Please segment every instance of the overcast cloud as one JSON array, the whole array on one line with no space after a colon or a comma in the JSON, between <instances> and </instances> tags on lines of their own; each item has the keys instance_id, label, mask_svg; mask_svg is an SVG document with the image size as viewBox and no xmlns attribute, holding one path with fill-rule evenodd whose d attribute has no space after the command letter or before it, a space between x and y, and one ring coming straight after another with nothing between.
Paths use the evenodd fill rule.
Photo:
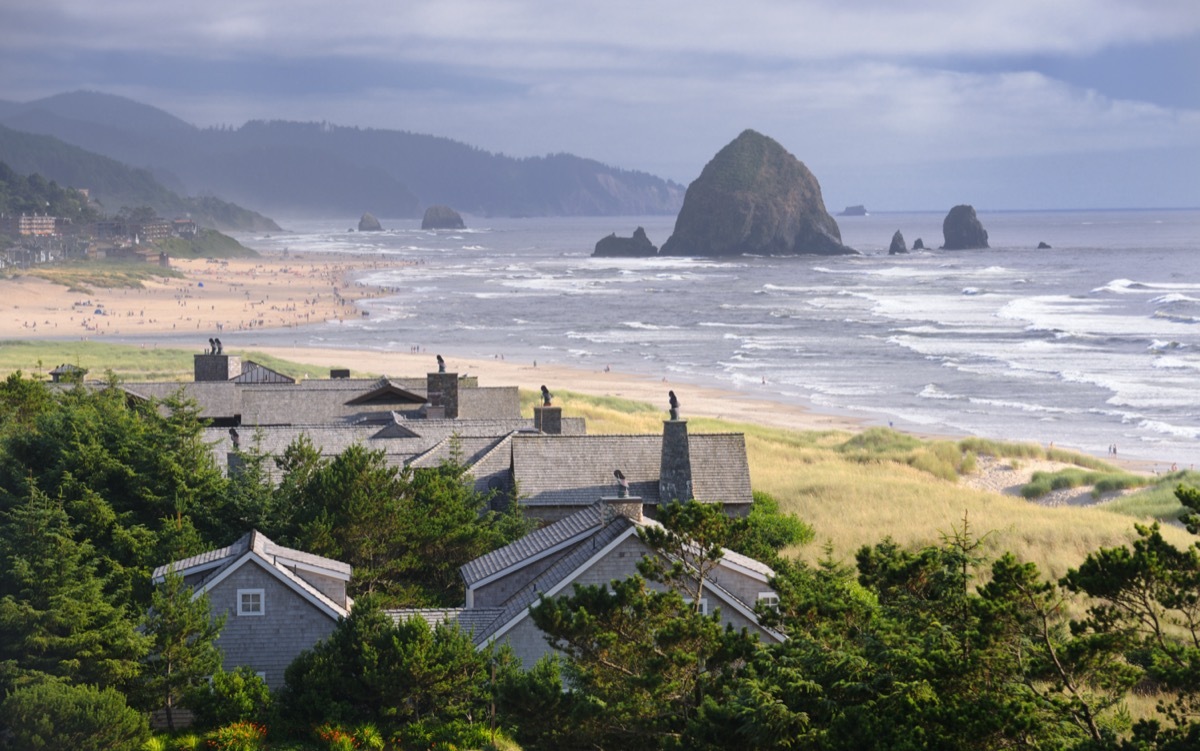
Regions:
<instances>
[{"instance_id":1,"label":"overcast cloud","mask_svg":"<svg viewBox=\"0 0 1200 751\"><path fill-rule=\"evenodd\" d=\"M748 127L774 137L816 172L831 208L856 202L880 209L938 209L963 201L985 209L1200 205L1200 4L1195 0L1008 0L984 3L959 0L811 0L535 2L515 0L397 0L339 3L304 0L209 0L203 3L136 0L7 0L0 10L0 98L21 101L83 88L124 95L157 106L198 125L238 125L255 118L301 119L433 133L518 157L564 151L688 183L719 148Z\"/></svg>"}]
</instances>

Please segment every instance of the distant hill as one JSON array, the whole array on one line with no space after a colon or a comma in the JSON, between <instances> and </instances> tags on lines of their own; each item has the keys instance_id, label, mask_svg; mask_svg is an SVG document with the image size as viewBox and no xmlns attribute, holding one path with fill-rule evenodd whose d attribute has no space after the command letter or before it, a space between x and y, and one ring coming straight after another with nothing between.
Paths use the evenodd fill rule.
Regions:
<instances>
[{"instance_id":1,"label":"distant hill","mask_svg":"<svg viewBox=\"0 0 1200 751\"><path fill-rule=\"evenodd\" d=\"M113 159L90 152L53 137L23 132L0 126L0 162L6 163L14 172L24 175L37 174L65 188L86 188L93 199L101 205L104 213L115 214L123 207L150 206L162 217L189 216L202 226L229 231L279 231L278 224L265 216L212 196L183 197L164 186L148 171L129 167Z\"/></svg>"},{"instance_id":2,"label":"distant hill","mask_svg":"<svg viewBox=\"0 0 1200 751\"><path fill-rule=\"evenodd\" d=\"M445 138L399 131L280 121L253 121L237 128L198 129L163 111L118 96L77 91L27 103L0 102L0 123L15 129L52 136L149 171L175 189L193 193L214 193L263 211L361 215L364 210L383 217L417 216L428 205L443 204L465 213L481 215L603 215L675 213L683 202L684 186L644 173L619 169L566 153L521 159L495 154Z\"/></svg>"}]
</instances>

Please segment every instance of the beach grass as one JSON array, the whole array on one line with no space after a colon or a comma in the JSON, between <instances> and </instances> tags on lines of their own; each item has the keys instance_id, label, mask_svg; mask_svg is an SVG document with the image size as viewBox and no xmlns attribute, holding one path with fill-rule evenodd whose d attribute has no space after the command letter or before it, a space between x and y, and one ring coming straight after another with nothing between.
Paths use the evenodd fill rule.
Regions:
<instances>
[{"instance_id":1,"label":"beach grass","mask_svg":"<svg viewBox=\"0 0 1200 751\"><path fill-rule=\"evenodd\" d=\"M98 263L91 261L75 261L61 264L40 266L5 274L6 276L21 275L39 278L61 285L81 294L90 294L96 289L141 288L146 281L159 281L170 278L183 278L183 274L177 270L144 262L120 261L109 261Z\"/></svg>"},{"instance_id":2,"label":"beach grass","mask_svg":"<svg viewBox=\"0 0 1200 751\"><path fill-rule=\"evenodd\" d=\"M170 381L191 381L194 371L193 356L201 351L200 346L193 350L158 346L138 347L94 341L72 340L2 340L0 344L0 375L4 376L19 370L30 375L45 376L56 366L67 364L86 369L88 379L104 379L109 371L123 382ZM258 351L230 351L244 361L250 360L294 378L327 377L328 367L291 362ZM203 343L198 336L197 344Z\"/></svg>"},{"instance_id":3,"label":"beach grass","mask_svg":"<svg viewBox=\"0 0 1200 751\"><path fill-rule=\"evenodd\" d=\"M972 489L958 482L958 474L973 471L974 457L985 455L1016 459L1076 462L1082 469L1118 473L1118 468L1088 455L1030 444L969 438L959 441L923 440L885 428L871 428L856 434L840 431L798 431L704 418L689 418L690 432L742 432L745 436L753 488L777 498L782 511L796 515L815 529L815 543L786 550L786 554L815 564L827 546L837 560L851 562L858 548L889 538L906 547L935 544L967 525L969 533L984 538L983 552L992 558L1009 551L1022 560L1036 562L1045 575L1058 578L1099 548L1129 544L1135 537L1134 523L1173 518L1180 504L1160 501L1169 510L1162 514L1131 501L1143 493L1097 507L1043 507L1021 498ZM660 433L667 409L647 404L638 410L622 403L618 408L603 398L563 391L554 397L567 415L587 418L589 433ZM1184 547L1195 540L1178 526L1166 526L1162 533L1174 544ZM533 391L522 396L529 410L541 397ZM1200 482L1200 473L1189 480Z\"/></svg>"}]
</instances>

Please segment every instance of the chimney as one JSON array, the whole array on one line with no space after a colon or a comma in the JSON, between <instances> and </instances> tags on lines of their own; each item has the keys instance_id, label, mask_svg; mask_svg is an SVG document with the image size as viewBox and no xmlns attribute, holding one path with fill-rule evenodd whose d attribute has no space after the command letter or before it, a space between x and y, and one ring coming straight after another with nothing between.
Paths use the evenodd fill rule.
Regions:
<instances>
[{"instance_id":1,"label":"chimney","mask_svg":"<svg viewBox=\"0 0 1200 751\"><path fill-rule=\"evenodd\" d=\"M643 519L643 499L636 496L605 496L600 499L602 517L602 521L605 526L618 516L623 516L637 523L641 523Z\"/></svg>"},{"instance_id":2,"label":"chimney","mask_svg":"<svg viewBox=\"0 0 1200 751\"><path fill-rule=\"evenodd\" d=\"M240 375L243 367L239 356L212 353L194 354L194 382L228 381Z\"/></svg>"},{"instance_id":3,"label":"chimney","mask_svg":"<svg viewBox=\"0 0 1200 751\"><path fill-rule=\"evenodd\" d=\"M540 432L544 434L560 435L562 432L562 420L561 407L557 406L543 406L539 405L534 407L534 427Z\"/></svg>"},{"instance_id":4,"label":"chimney","mask_svg":"<svg viewBox=\"0 0 1200 751\"><path fill-rule=\"evenodd\" d=\"M442 417L453 419L457 419L459 415L458 408L458 377L457 373L436 372L427 374L427 399L429 406L426 411L426 416L431 418Z\"/></svg>"},{"instance_id":5,"label":"chimney","mask_svg":"<svg viewBox=\"0 0 1200 751\"><path fill-rule=\"evenodd\" d=\"M664 420L664 425L659 480L659 500L661 504L666 504L674 500L685 502L693 498L692 477L686 419Z\"/></svg>"}]
</instances>

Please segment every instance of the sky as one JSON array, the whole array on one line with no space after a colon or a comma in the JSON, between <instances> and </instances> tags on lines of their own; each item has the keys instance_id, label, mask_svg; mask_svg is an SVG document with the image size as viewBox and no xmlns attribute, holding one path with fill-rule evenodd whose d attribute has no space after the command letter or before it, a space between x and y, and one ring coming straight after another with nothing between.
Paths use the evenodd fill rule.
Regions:
<instances>
[{"instance_id":1,"label":"sky","mask_svg":"<svg viewBox=\"0 0 1200 751\"><path fill-rule=\"evenodd\" d=\"M430 133L516 157L566 152L688 184L720 148L749 127L777 140L816 174L831 212L859 202L874 210L934 210L968 202L983 210L1081 208L1200 207L1200 0L588 0L344 0L104 0L5 0L0 7L0 100L25 101L80 88L127 96L201 126L242 124L251 119L289 119Z\"/></svg>"}]
</instances>

